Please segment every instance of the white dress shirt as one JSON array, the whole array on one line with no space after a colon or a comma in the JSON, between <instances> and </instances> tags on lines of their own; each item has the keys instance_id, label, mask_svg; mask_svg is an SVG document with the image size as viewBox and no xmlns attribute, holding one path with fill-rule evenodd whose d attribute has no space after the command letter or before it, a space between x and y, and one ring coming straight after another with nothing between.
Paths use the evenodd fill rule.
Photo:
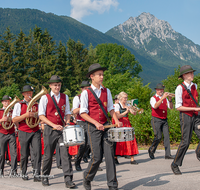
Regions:
<instances>
[{"instance_id":1,"label":"white dress shirt","mask_svg":"<svg viewBox=\"0 0 200 190\"><path fill-rule=\"evenodd\" d=\"M75 109L79 108L80 104L80 100L79 96L75 96L73 99L73 106L72 111Z\"/></svg>"},{"instance_id":2,"label":"white dress shirt","mask_svg":"<svg viewBox=\"0 0 200 190\"><path fill-rule=\"evenodd\" d=\"M175 102L175 108L180 108L178 107L182 106L183 101L182 100L182 86L180 85L178 85L175 91L175 100L176 104ZM196 84L192 82L191 82L190 86L187 82L184 81L184 83L189 90L191 90L191 86L194 84L197 90L197 84Z\"/></svg>"},{"instance_id":3,"label":"white dress shirt","mask_svg":"<svg viewBox=\"0 0 200 190\"><path fill-rule=\"evenodd\" d=\"M154 108L155 108L156 100L154 97L151 97L150 101L150 105ZM170 106L168 99L166 97L167 103L167 105L169 109L171 109ZM156 94L155 96L160 98L158 99L161 99L163 97Z\"/></svg>"},{"instance_id":4,"label":"white dress shirt","mask_svg":"<svg viewBox=\"0 0 200 190\"><path fill-rule=\"evenodd\" d=\"M82 113L87 113L87 114L89 113L88 106L88 94L86 90L84 90L81 94L81 100L80 113L79 111L80 115ZM113 104L112 96L110 91L107 87L107 111L109 112L114 109ZM100 84L100 89L96 88L92 83L91 87L99 99L101 94L101 89L103 89L103 88Z\"/></svg>"},{"instance_id":5,"label":"white dress shirt","mask_svg":"<svg viewBox=\"0 0 200 190\"><path fill-rule=\"evenodd\" d=\"M16 117L21 115L21 104L19 102L15 104L14 107L12 114L12 119ZM28 106L28 102L26 102L27 107Z\"/></svg>"},{"instance_id":6,"label":"white dress shirt","mask_svg":"<svg viewBox=\"0 0 200 190\"><path fill-rule=\"evenodd\" d=\"M46 116L46 109L48 101L48 99L46 95L43 95L40 100L39 104L39 108L38 113L39 116L42 115ZM66 97L66 102L65 111L65 115L70 114L71 114L70 110L69 99L67 94ZM59 103L60 97L60 92L57 97L51 90L50 95L50 96L54 95L56 102Z\"/></svg>"}]
</instances>

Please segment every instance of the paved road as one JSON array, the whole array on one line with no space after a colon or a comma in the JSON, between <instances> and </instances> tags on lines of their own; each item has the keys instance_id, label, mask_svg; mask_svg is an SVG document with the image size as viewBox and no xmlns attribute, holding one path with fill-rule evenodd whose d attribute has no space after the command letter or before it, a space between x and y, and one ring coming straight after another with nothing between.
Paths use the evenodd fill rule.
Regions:
<instances>
[{"instance_id":1,"label":"paved road","mask_svg":"<svg viewBox=\"0 0 200 190\"><path fill-rule=\"evenodd\" d=\"M117 177L119 184L119 189L122 190L148 190L167 190L171 189L182 190L200 189L200 162L196 159L196 155L194 150L188 150L183 162L183 166L180 168L183 174L179 176L175 176L172 172L170 167L172 160L164 160L164 150L158 150L155 155L154 161L149 158L147 150L141 150L139 154L134 158L138 161L139 165L131 165L130 160L120 157L119 159L120 165L117 165ZM51 174L53 178L50 181L50 186L44 188L41 183L33 182L33 179L30 165L28 169L30 180L24 181L20 178L10 178L6 176L0 179L0 189L13 190L23 190L28 189L33 190L37 190L46 189L44 190L66 189L63 178L62 170L57 169L55 161L52 168ZM104 171L99 171L95 177L92 183L92 190L104 190L108 189L106 180L105 169L105 161L101 165ZM74 166L73 162L74 176L74 181L77 186L75 189L83 190L82 181L82 172L76 172ZM82 162L82 168L85 169L88 165ZM8 172L9 166L6 166L5 171L5 176ZM172 150L172 155L175 155L176 150Z\"/></svg>"}]
</instances>

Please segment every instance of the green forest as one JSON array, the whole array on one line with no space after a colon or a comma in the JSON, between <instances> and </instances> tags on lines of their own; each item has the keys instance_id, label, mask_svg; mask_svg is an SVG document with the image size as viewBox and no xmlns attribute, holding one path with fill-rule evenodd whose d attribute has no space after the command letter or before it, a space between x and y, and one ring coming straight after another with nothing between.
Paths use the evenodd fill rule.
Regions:
<instances>
[{"instance_id":1,"label":"green forest","mask_svg":"<svg viewBox=\"0 0 200 190\"><path fill-rule=\"evenodd\" d=\"M151 110L149 101L151 97L155 93L149 86L149 84L143 86L143 82L139 75L142 70L142 67L131 52L123 46L111 43L107 43L99 44L94 48L91 43L87 49L84 44L79 41L75 41L70 38L65 45L60 41L57 45L47 30L43 31L37 26L26 35L21 30L18 35L14 35L9 28L0 36L0 99L6 94L14 98L15 95L22 99L21 91L24 85L29 84L35 88L34 95L38 93L41 89L42 85L49 89L47 82L52 75L59 75L63 81L61 91L69 96L70 104L71 104L74 96L80 93L80 85L83 80L88 80L86 74L90 65L94 63L98 63L102 66L107 68L104 74L104 86L110 89L113 97L122 91L127 93L129 99L138 99L139 103L138 107L145 109L144 114L130 115L130 120L132 125L135 129L136 138L139 144L144 145L150 144L154 138L151 123ZM172 143L178 143L180 140L179 112L174 109L168 111L168 121L170 128L170 139ZM183 81L178 80L179 68L174 70L174 75L168 76L166 79L157 83L161 82L166 86L165 91L174 93L176 86ZM200 76L196 74L194 81L199 85ZM197 143L198 141L197 136L193 134L192 143Z\"/></svg>"}]
</instances>

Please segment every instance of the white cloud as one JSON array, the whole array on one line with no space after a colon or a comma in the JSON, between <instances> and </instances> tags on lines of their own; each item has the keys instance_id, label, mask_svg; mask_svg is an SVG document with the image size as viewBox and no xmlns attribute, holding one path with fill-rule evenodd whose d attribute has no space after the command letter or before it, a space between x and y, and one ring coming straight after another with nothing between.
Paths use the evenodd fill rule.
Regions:
<instances>
[{"instance_id":1,"label":"white cloud","mask_svg":"<svg viewBox=\"0 0 200 190\"><path fill-rule=\"evenodd\" d=\"M100 14L104 13L104 12L109 10L111 6L116 7L119 5L118 0L71 0L70 3L72 7L71 14L70 16L78 20L80 20L85 16L92 14L94 12L98 12Z\"/></svg>"}]
</instances>

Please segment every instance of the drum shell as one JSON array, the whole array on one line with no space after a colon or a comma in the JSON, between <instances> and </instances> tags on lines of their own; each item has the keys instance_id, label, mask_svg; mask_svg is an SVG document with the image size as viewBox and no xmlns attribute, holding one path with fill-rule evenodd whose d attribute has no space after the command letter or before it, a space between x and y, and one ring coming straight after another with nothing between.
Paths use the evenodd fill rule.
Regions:
<instances>
[{"instance_id":1,"label":"drum shell","mask_svg":"<svg viewBox=\"0 0 200 190\"><path fill-rule=\"evenodd\" d=\"M124 127L120 128L112 128L108 130L108 140L112 142L121 142L130 141L134 140L134 128L130 127Z\"/></svg>"},{"instance_id":2,"label":"drum shell","mask_svg":"<svg viewBox=\"0 0 200 190\"><path fill-rule=\"evenodd\" d=\"M83 127L79 125L70 125L66 127L63 130L63 142L65 146L72 146L84 144L85 140L85 135Z\"/></svg>"}]
</instances>

